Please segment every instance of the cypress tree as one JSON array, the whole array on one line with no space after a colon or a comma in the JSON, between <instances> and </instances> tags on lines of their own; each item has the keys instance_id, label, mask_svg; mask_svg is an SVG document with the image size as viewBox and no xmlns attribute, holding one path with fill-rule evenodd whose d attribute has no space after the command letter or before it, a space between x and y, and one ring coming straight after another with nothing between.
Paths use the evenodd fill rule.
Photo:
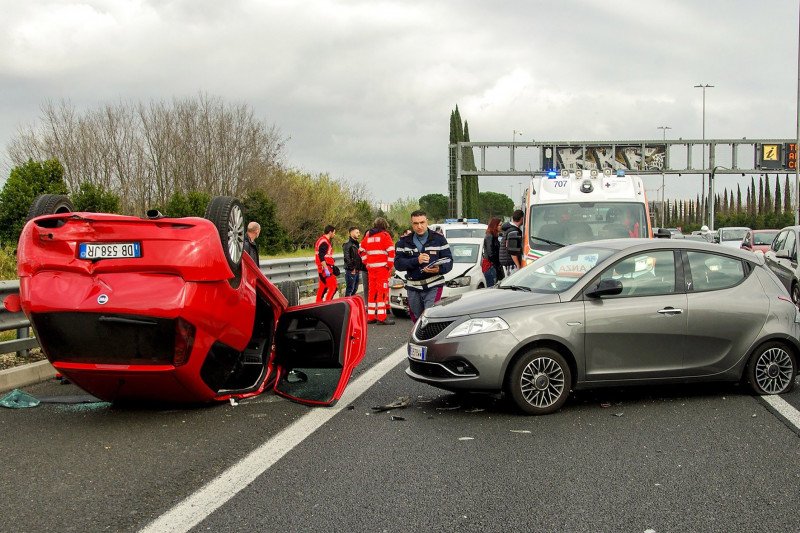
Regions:
<instances>
[{"instance_id":1,"label":"cypress tree","mask_svg":"<svg viewBox=\"0 0 800 533\"><path fill-rule=\"evenodd\" d=\"M779 215L782 211L782 203L781 192L780 187L779 178L776 174L775 181L775 191L774 208L774 212Z\"/></svg>"},{"instance_id":2,"label":"cypress tree","mask_svg":"<svg viewBox=\"0 0 800 533\"><path fill-rule=\"evenodd\" d=\"M792 211L791 191L790 186L789 176L787 173L784 188L784 194L783 201L784 199L783 210L784 213L791 213Z\"/></svg>"},{"instance_id":3,"label":"cypress tree","mask_svg":"<svg viewBox=\"0 0 800 533\"><path fill-rule=\"evenodd\" d=\"M748 199L748 212L752 215L756 215L756 198L754 178L751 175L751 180L750 193Z\"/></svg>"},{"instance_id":4,"label":"cypress tree","mask_svg":"<svg viewBox=\"0 0 800 533\"><path fill-rule=\"evenodd\" d=\"M740 186L741 185L737 184L737 190L736 209L736 213L737 215L742 213L742 196Z\"/></svg>"},{"instance_id":5,"label":"cypress tree","mask_svg":"<svg viewBox=\"0 0 800 533\"><path fill-rule=\"evenodd\" d=\"M479 218L479 210L478 201L479 197L478 176L464 176L462 182L464 190L463 201L463 206L464 216L471 218ZM464 153L462 162L464 170L477 170L474 158L474 153L472 148L464 148ZM470 142L468 124L465 120L463 132L463 142Z\"/></svg>"},{"instance_id":6,"label":"cypress tree","mask_svg":"<svg viewBox=\"0 0 800 533\"><path fill-rule=\"evenodd\" d=\"M728 196L727 188L725 188L723 192L723 196L722 211L725 214L727 214L729 209Z\"/></svg>"},{"instance_id":7,"label":"cypress tree","mask_svg":"<svg viewBox=\"0 0 800 533\"><path fill-rule=\"evenodd\" d=\"M764 209L764 193L763 180L763 176L759 176L759 184L757 202L757 206L756 215L762 214Z\"/></svg>"},{"instance_id":8,"label":"cypress tree","mask_svg":"<svg viewBox=\"0 0 800 533\"><path fill-rule=\"evenodd\" d=\"M763 213L766 214L772 212L774 206L773 203L771 190L769 181L768 176L765 176L764 183L764 192Z\"/></svg>"}]
</instances>

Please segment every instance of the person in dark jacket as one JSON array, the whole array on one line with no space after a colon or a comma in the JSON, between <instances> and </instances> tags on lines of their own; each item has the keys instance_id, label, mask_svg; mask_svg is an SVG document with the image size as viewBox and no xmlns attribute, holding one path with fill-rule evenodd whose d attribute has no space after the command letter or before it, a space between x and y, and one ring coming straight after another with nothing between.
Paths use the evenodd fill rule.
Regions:
<instances>
[{"instance_id":1,"label":"person in dark jacket","mask_svg":"<svg viewBox=\"0 0 800 533\"><path fill-rule=\"evenodd\" d=\"M352 296L356 294L359 284L359 278L362 271L365 270L363 263L359 255L360 236L361 236L359 228L355 227L350 227L349 232L349 239L343 244L342 248L344 259L346 287L345 296Z\"/></svg>"},{"instance_id":2,"label":"person in dark jacket","mask_svg":"<svg viewBox=\"0 0 800 533\"><path fill-rule=\"evenodd\" d=\"M260 265L259 258L259 252L258 247L255 241L258 237L261 229L260 224L252 220L248 225L244 240L243 247L245 252L252 257L256 265Z\"/></svg>"},{"instance_id":3,"label":"person in dark jacket","mask_svg":"<svg viewBox=\"0 0 800 533\"><path fill-rule=\"evenodd\" d=\"M420 209L411 213L412 233L399 239L395 246L395 270L406 272L406 288L410 313L413 321L417 320L425 310L440 299L445 280L444 275L452 269L452 254L448 243L444 236L428 229L426 213Z\"/></svg>"},{"instance_id":4,"label":"person in dark jacket","mask_svg":"<svg viewBox=\"0 0 800 533\"><path fill-rule=\"evenodd\" d=\"M484 257L488 262L490 266L484 273L488 287L492 287L497 282L501 281L505 277L499 256L499 241L498 237L499 233L501 220L496 217L491 219L488 225L484 239Z\"/></svg>"},{"instance_id":5,"label":"person in dark jacket","mask_svg":"<svg viewBox=\"0 0 800 533\"><path fill-rule=\"evenodd\" d=\"M512 215L512 219L511 223L505 222L501 228L502 232L499 237L499 257L501 265L506 268L506 274L509 274L521 267L522 255L522 232L521 228L524 214L521 210L515 210Z\"/></svg>"}]
</instances>

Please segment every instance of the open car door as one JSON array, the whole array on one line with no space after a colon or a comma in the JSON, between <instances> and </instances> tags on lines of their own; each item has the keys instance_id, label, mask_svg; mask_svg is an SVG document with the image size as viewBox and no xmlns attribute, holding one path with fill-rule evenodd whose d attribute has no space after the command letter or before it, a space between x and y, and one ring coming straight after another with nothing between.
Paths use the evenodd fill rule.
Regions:
<instances>
[{"instance_id":1,"label":"open car door","mask_svg":"<svg viewBox=\"0 0 800 533\"><path fill-rule=\"evenodd\" d=\"M347 297L324 303L286 309L279 318L276 333L274 362L277 369L277 377L274 388L276 393L289 399L310 405L326 406L333 405L342 395L353 370L364 357L366 346L366 315L363 302L360 297Z\"/></svg>"}]
</instances>

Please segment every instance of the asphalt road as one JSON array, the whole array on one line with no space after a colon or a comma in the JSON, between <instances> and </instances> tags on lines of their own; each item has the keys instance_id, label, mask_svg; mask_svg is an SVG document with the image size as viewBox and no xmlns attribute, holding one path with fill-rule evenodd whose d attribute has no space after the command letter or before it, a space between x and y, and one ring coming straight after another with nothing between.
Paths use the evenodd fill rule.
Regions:
<instances>
[{"instance_id":1,"label":"asphalt road","mask_svg":"<svg viewBox=\"0 0 800 533\"><path fill-rule=\"evenodd\" d=\"M407 379L402 362L330 420L196 526L194 531L510 531L780 531L800 532L800 519L795 510L800 492L800 441L794 429L760 400L733 386L712 386L616 389L577 393L558 414L542 417L519 417L505 401L490 396L450 394ZM0 448L2 456L0 531L138 531L313 409L267 394L232 406L228 404L189 408L120 408L105 404L45 404L25 410L0 409ZM405 343L411 322L399 318L395 326L370 326L368 352L354 379ZM25 389L39 398L82 394L75 386L49 382ZM412 398L409 407L376 414L370 407L389 403L402 395ZM800 389L782 398L800 409Z\"/></svg>"}]
</instances>

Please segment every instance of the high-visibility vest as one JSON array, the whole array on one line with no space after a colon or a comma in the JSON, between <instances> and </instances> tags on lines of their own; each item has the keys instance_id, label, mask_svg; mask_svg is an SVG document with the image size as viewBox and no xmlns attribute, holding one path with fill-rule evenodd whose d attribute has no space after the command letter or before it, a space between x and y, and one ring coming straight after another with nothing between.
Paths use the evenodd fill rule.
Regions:
<instances>
[{"instance_id":1,"label":"high-visibility vest","mask_svg":"<svg viewBox=\"0 0 800 533\"><path fill-rule=\"evenodd\" d=\"M359 249L359 254L364 264L368 271L377 268L385 268L390 270L394 267L395 251L394 243L390 234L385 231L373 233L371 229L362 240Z\"/></svg>"},{"instance_id":2,"label":"high-visibility vest","mask_svg":"<svg viewBox=\"0 0 800 533\"><path fill-rule=\"evenodd\" d=\"M327 266L330 273L332 267L335 263L333 255L333 248L331 243L327 236L324 234L319 237L315 244L315 262L319 273L322 274L324 271L324 266ZM320 257L320 248L323 243L327 244L327 250L324 256L324 264Z\"/></svg>"}]
</instances>

